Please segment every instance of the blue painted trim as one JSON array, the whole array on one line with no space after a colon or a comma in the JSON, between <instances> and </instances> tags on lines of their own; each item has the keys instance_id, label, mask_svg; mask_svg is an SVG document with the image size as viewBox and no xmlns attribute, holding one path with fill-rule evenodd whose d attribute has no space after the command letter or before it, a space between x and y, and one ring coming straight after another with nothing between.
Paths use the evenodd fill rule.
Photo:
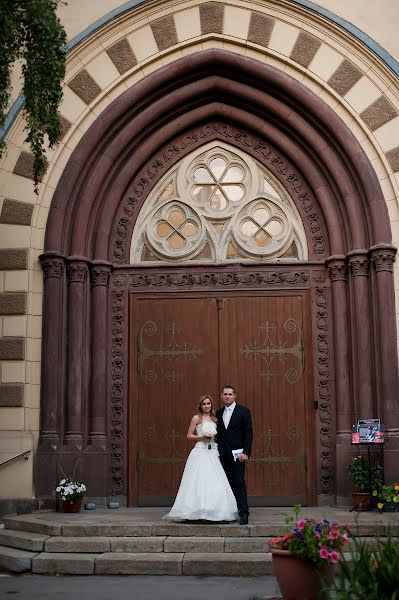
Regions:
<instances>
[{"instance_id":1,"label":"blue painted trim","mask_svg":"<svg viewBox=\"0 0 399 600\"><path fill-rule=\"evenodd\" d=\"M289 0L293 3L308 9L317 14L322 16L338 25L353 37L362 43L387 65L386 66L399 78L399 63L385 50L369 36L352 24L331 12L307 0ZM86 39L92 34L120 16L125 13L151 1L149 0L129 0L129 1L100 18L67 43L65 48L66 52L70 51ZM16 101L6 116L4 127L0 131L0 140L5 136L23 105L24 99L22 94Z\"/></svg>"}]
</instances>

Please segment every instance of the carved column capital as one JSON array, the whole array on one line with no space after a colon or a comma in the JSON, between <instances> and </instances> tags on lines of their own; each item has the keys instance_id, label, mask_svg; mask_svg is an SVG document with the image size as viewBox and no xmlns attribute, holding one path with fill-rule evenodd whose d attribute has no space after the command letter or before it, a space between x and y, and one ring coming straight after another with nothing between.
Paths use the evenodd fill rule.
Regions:
<instances>
[{"instance_id":1,"label":"carved column capital","mask_svg":"<svg viewBox=\"0 0 399 600\"><path fill-rule=\"evenodd\" d=\"M92 286L108 286L109 282L112 264L106 261L92 261L90 269L90 273Z\"/></svg>"},{"instance_id":2,"label":"carved column capital","mask_svg":"<svg viewBox=\"0 0 399 600\"><path fill-rule=\"evenodd\" d=\"M88 271L87 259L83 257L75 256L70 256L68 260L67 270L70 283L84 283L87 277Z\"/></svg>"},{"instance_id":3,"label":"carved column capital","mask_svg":"<svg viewBox=\"0 0 399 600\"><path fill-rule=\"evenodd\" d=\"M327 266L329 275L332 282L341 281L347 281L347 276L348 272L347 267L345 260L345 255L336 255L329 257L326 261Z\"/></svg>"},{"instance_id":4,"label":"carved column capital","mask_svg":"<svg viewBox=\"0 0 399 600\"><path fill-rule=\"evenodd\" d=\"M371 260L375 268L376 272L384 271L393 272L393 264L395 261L395 256L397 249L393 246L386 244L380 244L370 248Z\"/></svg>"},{"instance_id":5,"label":"carved column capital","mask_svg":"<svg viewBox=\"0 0 399 600\"><path fill-rule=\"evenodd\" d=\"M64 270L64 258L61 254L54 252L50 252L42 254L38 257L41 262L44 273L45 279L54 278L60 279L62 277Z\"/></svg>"},{"instance_id":6,"label":"carved column capital","mask_svg":"<svg viewBox=\"0 0 399 600\"><path fill-rule=\"evenodd\" d=\"M369 276L369 266L370 262L368 256L368 251L361 249L363 250L355 250L348 253L349 269L350 267L351 272L354 277L359 276Z\"/></svg>"}]
</instances>

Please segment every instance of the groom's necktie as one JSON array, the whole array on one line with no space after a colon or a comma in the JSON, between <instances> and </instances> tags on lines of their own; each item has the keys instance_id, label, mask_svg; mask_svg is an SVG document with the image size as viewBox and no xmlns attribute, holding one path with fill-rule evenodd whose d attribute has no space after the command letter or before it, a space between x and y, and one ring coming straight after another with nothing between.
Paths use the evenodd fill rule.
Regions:
<instances>
[{"instance_id":1,"label":"groom's necktie","mask_svg":"<svg viewBox=\"0 0 399 600\"><path fill-rule=\"evenodd\" d=\"M232 412L231 407L225 407L223 414L223 419L226 430L227 429L231 416Z\"/></svg>"}]
</instances>

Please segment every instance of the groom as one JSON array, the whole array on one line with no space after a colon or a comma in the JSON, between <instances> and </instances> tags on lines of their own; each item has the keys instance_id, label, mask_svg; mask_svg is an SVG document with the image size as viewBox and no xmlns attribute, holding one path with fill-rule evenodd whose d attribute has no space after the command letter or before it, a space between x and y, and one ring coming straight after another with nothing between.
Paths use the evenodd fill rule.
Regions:
<instances>
[{"instance_id":1,"label":"groom","mask_svg":"<svg viewBox=\"0 0 399 600\"><path fill-rule=\"evenodd\" d=\"M248 518L249 514L246 485L245 482L245 463L249 459L251 451L253 436L251 415L250 410L246 407L236 403L236 395L234 386L227 385L223 387L221 395L224 407L218 410L216 414L218 421L217 427L218 437L218 446L221 463L225 472L237 502L239 518L239 523L243 525L248 524ZM236 454L236 461L232 451L236 450L242 450Z\"/></svg>"}]
</instances>

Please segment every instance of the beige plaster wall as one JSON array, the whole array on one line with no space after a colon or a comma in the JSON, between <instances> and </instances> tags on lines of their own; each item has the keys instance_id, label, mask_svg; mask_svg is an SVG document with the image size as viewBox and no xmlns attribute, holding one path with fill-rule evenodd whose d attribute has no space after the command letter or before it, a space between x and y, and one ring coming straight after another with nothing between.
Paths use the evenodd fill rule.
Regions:
<instances>
[{"instance_id":1,"label":"beige plaster wall","mask_svg":"<svg viewBox=\"0 0 399 600\"><path fill-rule=\"evenodd\" d=\"M29 149L25 143L23 116L17 118L7 135L8 149L0 164L0 250L6 258L0 270L0 294L17 295L21 306L20 312L0 315L0 344L13 348L14 355L0 361L0 388L12 398L13 405L0 406L0 462L19 452L36 447L39 429L42 292L42 275L38 257L43 250L45 230L50 203L63 169L76 145L89 127L109 103L146 74L185 55L210 47L218 47L247 55L284 71L303 83L337 112L357 138L374 166L384 193L390 215L394 244L399 246L399 87L397 79L370 53L334 27L288 2L252 2L245 0L218 3L223 15L216 32L206 32L200 17L200 0L154 1L108 25L69 53L63 100L60 110L65 126L65 134L58 148L48 153L49 167L37 196L33 192ZM34 495L31 459L0 469L0 497L29 497ZM78 0L70 0L60 11L71 38L100 16L99 11L105 12L122 3L108 1L100 2L89 0L83 16ZM399 324L399 261L395 268L397 320ZM14 215L14 222L1 222L4 207ZM360 1L349 3L356 17L355 5L360 6ZM270 36L265 39L265 22L270 28ZM21 207L31 209L29 220ZM343 11L346 3L338 2Z\"/></svg>"}]
</instances>

